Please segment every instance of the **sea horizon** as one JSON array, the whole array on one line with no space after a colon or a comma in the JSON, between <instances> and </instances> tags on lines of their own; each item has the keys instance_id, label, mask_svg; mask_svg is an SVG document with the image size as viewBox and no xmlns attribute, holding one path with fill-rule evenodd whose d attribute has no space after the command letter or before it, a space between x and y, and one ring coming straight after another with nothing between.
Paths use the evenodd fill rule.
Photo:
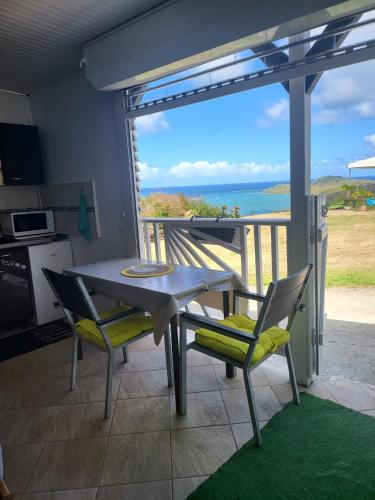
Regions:
<instances>
[{"instance_id":1,"label":"sea horizon","mask_svg":"<svg viewBox=\"0 0 375 500\"><path fill-rule=\"evenodd\" d=\"M281 180L279 181L260 181L240 183L178 186L166 186L141 188L141 196L147 196L153 193L157 193L176 194L181 193L190 197L203 199L206 202L219 207L226 206L229 213L234 206L239 207L240 216L247 216L285 211L290 210L290 193L269 193L263 192L267 189L280 184L289 184L290 180ZM357 179L364 179L373 180L375 176L363 176L359 177L352 177L346 179L353 181Z\"/></svg>"},{"instance_id":2,"label":"sea horizon","mask_svg":"<svg viewBox=\"0 0 375 500\"><path fill-rule=\"evenodd\" d=\"M253 182L226 184L183 186L154 187L141 189L141 195L147 196L153 193L157 193L176 194L181 193L187 196L202 199L211 204L219 207L226 206L229 212L234 206L239 207L241 217L245 216L289 210L290 206L290 194L273 194L265 193L264 190L279 184L287 183L290 181L271 181L263 182Z\"/></svg>"}]
</instances>

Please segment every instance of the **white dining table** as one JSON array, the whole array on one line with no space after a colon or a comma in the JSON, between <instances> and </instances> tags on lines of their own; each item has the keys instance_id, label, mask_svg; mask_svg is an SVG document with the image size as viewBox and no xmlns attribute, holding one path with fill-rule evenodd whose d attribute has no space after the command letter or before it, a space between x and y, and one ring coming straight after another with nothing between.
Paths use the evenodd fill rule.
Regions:
<instances>
[{"instance_id":1,"label":"white dining table","mask_svg":"<svg viewBox=\"0 0 375 500\"><path fill-rule=\"evenodd\" d=\"M177 408L180 395L179 366L180 361L177 317L179 310L203 293L209 291L217 291L226 292L231 290L244 288L239 278L234 272L179 265L174 265L172 272L161 276L149 277L130 277L122 275L121 271L134 265L156 263L133 257L132 259L112 259L68 268L63 271L69 275L82 278L86 286L94 292L141 309L150 313L154 324L154 336L156 344L159 344L170 324L171 328L171 335L175 382L176 404Z\"/></svg>"}]
</instances>

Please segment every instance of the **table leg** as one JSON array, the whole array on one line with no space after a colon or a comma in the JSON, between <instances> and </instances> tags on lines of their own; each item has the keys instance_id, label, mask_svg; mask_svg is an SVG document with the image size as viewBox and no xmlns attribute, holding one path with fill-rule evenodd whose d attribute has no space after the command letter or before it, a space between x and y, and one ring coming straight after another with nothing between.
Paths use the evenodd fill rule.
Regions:
<instances>
[{"instance_id":1,"label":"table leg","mask_svg":"<svg viewBox=\"0 0 375 500\"><path fill-rule=\"evenodd\" d=\"M230 301L229 292L224 290L223 295L223 310L224 318L226 318L230 313ZM237 374L237 368L233 365L226 363L226 377L232 378L236 376Z\"/></svg>"},{"instance_id":2,"label":"table leg","mask_svg":"<svg viewBox=\"0 0 375 500\"><path fill-rule=\"evenodd\" d=\"M178 322L177 315L172 317L170 322L171 328L171 335L172 351L173 363L174 377L175 389L175 393L176 413L181 407L181 392L180 369L180 355L179 350L178 327Z\"/></svg>"},{"instance_id":3,"label":"table leg","mask_svg":"<svg viewBox=\"0 0 375 500\"><path fill-rule=\"evenodd\" d=\"M83 346L82 341L79 337L78 342L78 360L82 360L83 358Z\"/></svg>"}]
</instances>

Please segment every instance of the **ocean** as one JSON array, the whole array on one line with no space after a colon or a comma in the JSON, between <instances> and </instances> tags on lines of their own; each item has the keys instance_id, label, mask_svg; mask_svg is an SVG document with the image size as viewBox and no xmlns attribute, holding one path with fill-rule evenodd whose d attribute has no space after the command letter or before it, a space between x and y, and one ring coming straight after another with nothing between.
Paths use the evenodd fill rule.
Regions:
<instances>
[{"instance_id":1,"label":"ocean","mask_svg":"<svg viewBox=\"0 0 375 500\"><path fill-rule=\"evenodd\" d=\"M224 205L228 207L229 212L233 206L239 206L241 216L251 215L286 210L290 208L290 194L268 194L263 192L263 190L288 181L279 181L277 182L259 182L235 184L192 186L163 187L155 188L142 188L141 195L146 196L155 192L161 192L171 194L182 193L187 196L204 199L207 202L220 207Z\"/></svg>"}]
</instances>

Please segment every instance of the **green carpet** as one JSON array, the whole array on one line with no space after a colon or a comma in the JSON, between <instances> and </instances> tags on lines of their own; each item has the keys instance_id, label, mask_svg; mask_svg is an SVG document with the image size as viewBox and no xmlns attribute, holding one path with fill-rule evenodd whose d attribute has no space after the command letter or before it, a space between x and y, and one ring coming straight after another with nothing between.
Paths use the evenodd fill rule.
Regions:
<instances>
[{"instance_id":1,"label":"green carpet","mask_svg":"<svg viewBox=\"0 0 375 500\"><path fill-rule=\"evenodd\" d=\"M331 402L306 394L301 394L301 406L290 404L277 414L262 430L263 446L257 449L252 440L246 444L226 463L189 496L189 500L233 500L237 499L268 500L350 500L375 499L375 418L351 410Z\"/></svg>"}]
</instances>

